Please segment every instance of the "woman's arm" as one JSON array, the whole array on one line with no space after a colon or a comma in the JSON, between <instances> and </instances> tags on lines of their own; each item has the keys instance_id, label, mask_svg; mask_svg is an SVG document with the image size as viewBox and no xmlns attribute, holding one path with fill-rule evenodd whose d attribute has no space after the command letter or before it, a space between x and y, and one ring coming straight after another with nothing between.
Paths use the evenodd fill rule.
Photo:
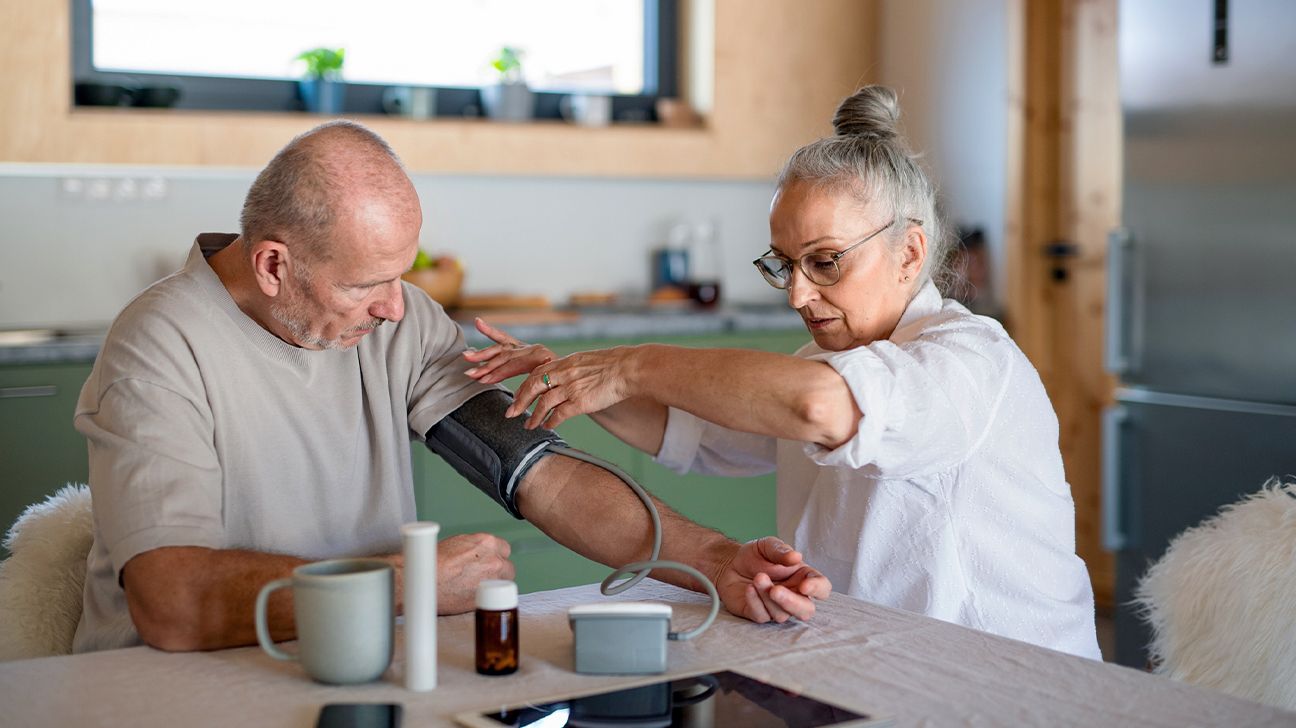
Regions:
<instances>
[{"instance_id":1,"label":"woman's arm","mask_svg":"<svg viewBox=\"0 0 1296 728\"><path fill-rule=\"evenodd\" d=\"M654 455L660 451L667 419L667 407L675 407L730 429L773 437L814 442L834 448L854 435L861 414L843 379L829 365L786 355L739 349L697 349L653 344L576 353L560 360L545 346L525 343L478 318L475 326L496 344L481 350L464 352L465 359L478 365L466 374L484 383L496 383L520 374L533 374L519 389L510 416L520 415L540 395L544 395L527 425L554 427L575 415L588 414L605 429L632 446Z\"/></svg>"},{"instance_id":2,"label":"woman's arm","mask_svg":"<svg viewBox=\"0 0 1296 728\"><path fill-rule=\"evenodd\" d=\"M475 321L476 329L496 343L481 350L464 351L464 358L478 366L464 372L470 377L486 384L495 384L520 374L528 374L536 367L554 360L557 356L542 344L527 344L478 317ZM599 425L622 441L644 452L655 455L661 450L667 419L667 407L648 398L633 398L616 404L598 412L588 413Z\"/></svg>"},{"instance_id":3,"label":"woman's arm","mask_svg":"<svg viewBox=\"0 0 1296 728\"><path fill-rule=\"evenodd\" d=\"M517 391L509 416L521 415L534 401L536 408L527 423L527 427L554 426L576 415L604 411L613 406L645 397L658 405L678 408L730 429L836 447L853 437L862 415L843 378L828 364L786 355L739 349L697 349L653 344L576 353L536 367Z\"/></svg>"},{"instance_id":4,"label":"woman's arm","mask_svg":"<svg viewBox=\"0 0 1296 728\"><path fill-rule=\"evenodd\" d=\"M636 397L625 400L603 410L589 413L590 417L603 428L624 442L650 455L656 455L661 449L663 443L668 414L667 407L646 397Z\"/></svg>"}]
</instances>

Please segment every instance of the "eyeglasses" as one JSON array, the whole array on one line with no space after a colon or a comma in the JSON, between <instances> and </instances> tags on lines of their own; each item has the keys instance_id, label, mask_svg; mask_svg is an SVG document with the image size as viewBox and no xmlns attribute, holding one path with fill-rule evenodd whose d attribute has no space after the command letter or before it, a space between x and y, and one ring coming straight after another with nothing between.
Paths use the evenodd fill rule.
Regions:
<instances>
[{"instance_id":1,"label":"eyeglasses","mask_svg":"<svg viewBox=\"0 0 1296 728\"><path fill-rule=\"evenodd\" d=\"M841 278L841 270L837 261L849 252L869 241L894 225L894 221L876 230L857 242L838 252L816 252L807 254L794 261L783 256L771 253L755 259L753 263L767 282L776 289L782 290L788 288L791 281L794 262L811 282L820 286L831 286ZM920 220L910 218L909 222L916 225L922 225Z\"/></svg>"}]
</instances>

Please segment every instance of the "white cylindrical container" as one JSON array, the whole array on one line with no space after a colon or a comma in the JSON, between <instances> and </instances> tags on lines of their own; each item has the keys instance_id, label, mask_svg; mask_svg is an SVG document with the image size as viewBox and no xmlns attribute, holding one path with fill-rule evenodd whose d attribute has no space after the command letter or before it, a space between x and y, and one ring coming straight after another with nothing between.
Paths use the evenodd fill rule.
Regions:
<instances>
[{"instance_id":1,"label":"white cylindrical container","mask_svg":"<svg viewBox=\"0 0 1296 728\"><path fill-rule=\"evenodd\" d=\"M404 569L404 675L406 688L415 691L428 691L437 686L437 602L436 598L437 578L437 544L440 527L436 522L416 522L402 526Z\"/></svg>"}]
</instances>

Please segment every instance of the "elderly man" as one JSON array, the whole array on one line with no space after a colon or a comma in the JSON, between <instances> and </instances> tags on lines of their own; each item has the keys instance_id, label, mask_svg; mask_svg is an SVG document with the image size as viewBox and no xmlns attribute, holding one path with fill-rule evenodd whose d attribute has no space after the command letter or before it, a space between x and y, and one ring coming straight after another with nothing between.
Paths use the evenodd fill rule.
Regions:
<instances>
[{"instance_id":1,"label":"elderly man","mask_svg":"<svg viewBox=\"0 0 1296 728\"><path fill-rule=\"evenodd\" d=\"M371 131L350 122L332 122L305 133L283 148L253 183L242 211L241 234L199 234L183 269L143 291L113 323L78 405L75 426L88 438L95 529L75 650L88 651L143 642L165 650L211 649L254 643L253 606L258 588L308 560L378 554L400 568L399 525L415 519L409 446L416 438L479 476L474 481L507 508L575 551L613 566L646 557L652 536L641 502L608 471L543 449L544 442L503 414L509 395L465 376L463 333L423 292L400 281L417 253L422 214L416 192L391 148ZM713 577L728 610L756 621L808 618L831 584L774 537L739 545L660 506L664 531L662 557L686 562ZM467 611L481 579L513 577L507 543L487 533L446 538L438 551L439 604L445 613ZM270 625L276 640L294 635L290 597L271 600ZM687 577L667 575L662 578L695 587ZM476 464L485 449L495 461Z\"/></svg>"}]
</instances>

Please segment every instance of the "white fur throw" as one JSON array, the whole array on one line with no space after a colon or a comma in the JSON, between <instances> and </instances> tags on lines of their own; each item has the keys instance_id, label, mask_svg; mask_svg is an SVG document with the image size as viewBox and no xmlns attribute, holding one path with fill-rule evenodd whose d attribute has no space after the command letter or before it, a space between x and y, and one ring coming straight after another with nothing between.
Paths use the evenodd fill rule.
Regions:
<instances>
[{"instance_id":1,"label":"white fur throw","mask_svg":"<svg viewBox=\"0 0 1296 728\"><path fill-rule=\"evenodd\" d=\"M83 485L66 485L44 502L28 507L11 528L4 542L12 556L0 563L0 661L70 653L74 634L81 614L87 555L94 539L90 489Z\"/></svg>"},{"instance_id":2,"label":"white fur throw","mask_svg":"<svg viewBox=\"0 0 1296 728\"><path fill-rule=\"evenodd\" d=\"M1296 483L1280 483L1274 478L1260 490L1175 538L1164 556L1143 577L1136 593L1138 605L1155 633L1150 648L1156 671L1176 679L1287 709L1296 709Z\"/></svg>"}]
</instances>

